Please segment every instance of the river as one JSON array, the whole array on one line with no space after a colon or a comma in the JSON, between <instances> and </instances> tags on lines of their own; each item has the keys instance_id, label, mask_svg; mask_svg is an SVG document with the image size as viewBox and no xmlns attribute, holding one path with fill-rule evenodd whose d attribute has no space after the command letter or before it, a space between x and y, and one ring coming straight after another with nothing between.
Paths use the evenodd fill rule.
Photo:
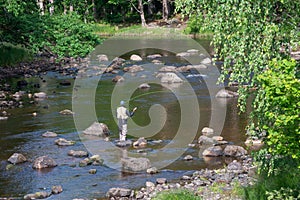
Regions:
<instances>
[{"instance_id":1,"label":"river","mask_svg":"<svg viewBox=\"0 0 300 200\"><path fill-rule=\"evenodd\" d=\"M73 88L80 91L91 83L96 82L94 103L93 111L98 121L107 124L111 132L111 141L115 141L118 137L117 128L113 115L116 104L128 91L121 86L119 96L112 100L113 91L117 86L110 80L116 75L108 74L89 77L82 82L75 81L74 77L61 75L57 72L49 72L41 77L27 79L31 82L40 84L39 90L48 94L48 98L23 107L7 110L10 119L0 122L0 197L22 197L26 194L44 190L49 191L53 185L62 185L64 190L60 195L53 195L47 199L94 198L99 199L104 197L110 187L121 187L138 188L144 186L146 181L155 181L159 177L164 177L170 180L176 179L192 170L207 168L218 168L224 166L224 158L209 160L202 159L200 147L191 147L185 146L165 149L172 157L161 169L160 173L153 175L149 175L145 173L131 174L124 173L110 166L110 162L104 162L105 166L96 166L78 167L80 158L74 158L67 155L68 150L86 150L93 154L93 147L87 146L80 133L80 125L76 124L83 116L74 120L73 116L59 115L59 111L66 109L74 109L84 113L89 119L89 110L81 111L77 107L82 105L81 110L85 109L85 105L76 103ZM217 135L221 135L225 140L238 145L242 145L246 138L244 129L247 123L247 114L238 115L237 99L216 99L209 90L218 91L222 86L214 84L210 86L206 85L211 81L215 81L218 74L218 68L213 66L190 73L181 74L187 81L181 85L164 86L153 82L156 66L149 60L144 60L140 63L146 70L137 73L125 75L120 70L118 73L125 76L127 82L151 82L151 88L147 90L134 90L130 98L130 108L137 106L138 110L129 125L129 138L135 140L145 132L143 127L151 125L156 116L153 117L149 109L156 113L164 114L160 109L165 108L165 122L156 134L150 134L147 138L150 142L145 153L152 156L159 154L161 149L175 140L177 135L183 134L180 140L185 137L192 143L196 143L203 127L209 126L214 128ZM135 39L133 43L131 39L116 39L109 42L105 52L111 59L117 56L127 59L134 53L144 56L156 53L165 55L159 59L167 65L180 66L188 63L184 60L177 57L172 53L194 48L194 41L186 40L179 41L164 40ZM31 162L16 165L7 170L7 159L15 152L22 153L32 162L38 156L49 155L58 163L58 167L42 170L33 170ZM55 138L44 138L40 135L47 131L53 131L63 138L76 141L75 146L59 147L54 144ZM181 102L195 101L200 114L199 119L195 118L193 108L183 108ZM201 40L196 44L201 44L200 53L213 53L208 41ZM97 64L96 55L103 53L104 45L95 50L91 55L91 66ZM182 133L178 133L183 120L196 125L196 131L186 124ZM193 156L194 160L189 162L183 161L183 157L188 154ZM63 80L71 81L71 86L62 86L58 83ZM98 172L94 175L88 173L91 168L96 168ZM136 153L136 149L129 148L128 153ZM160 144L150 143L156 140L163 140ZM162 160L153 161L153 165L160 164ZM192 89L193 98L185 86ZM90 102L85 102L90 110ZM156 109L151 106L160 104ZM37 112L37 116L32 116L33 112ZM167 48L162 50L161 45ZM76 117L81 115L75 112ZM86 120L92 122L93 118ZM186 116L184 112L190 112ZM85 83L79 86L78 83Z\"/></svg>"}]
</instances>

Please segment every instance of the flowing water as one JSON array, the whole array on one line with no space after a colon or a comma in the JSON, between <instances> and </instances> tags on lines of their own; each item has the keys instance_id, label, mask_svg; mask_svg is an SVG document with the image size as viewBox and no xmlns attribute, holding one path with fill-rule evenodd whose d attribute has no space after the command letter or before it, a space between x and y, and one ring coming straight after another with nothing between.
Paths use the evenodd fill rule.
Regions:
<instances>
[{"instance_id":1,"label":"flowing water","mask_svg":"<svg viewBox=\"0 0 300 200\"><path fill-rule=\"evenodd\" d=\"M154 181L159 177L165 177L170 180L178 178L192 170L197 170L205 168L218 168L224 165L224 158L204 159L201 155L202 150L197 147L189 147L185 146L165 149L169 155L176 155L175 160L162 168L161 172L155 175L149 175L145 173L131 174L124 173L112 168L109 161L103 166L95 166L79 167L78 164L81 159L67 156L68 150L87 150L93 154L92 149L84 143L72 116L59 115L59 110L75 108L71 101L78 97L73 95L73 86L77 91L82 87L88 87L89 83L97 82L95 97L91 99L95 102L94 110L98 121L107 124L111 131L111 141L115 141L118 137L117 125L114 120L114 109L119 98L112 101L112 93L116 86L111 80L115 75L107 74L89 77L83 81L84 85L78 85L71 76L63 76L56 72L49 72L41 78L31 78L29 81L41 84L39 90L48 93L48 99L24 106L26 107L8 110L9 116L8 120L0 122L0 197L21 197L28 193L44 190L49 191L53 185L62 185L64 190L61 194L52 196L48 199L97 198L103 198L110 187L138 188L144 186L146 181ZM150 125L157 116L151 116L151 106L159 104L164 107L166 120L161 129L155 134L151 134L146 138L150 141L145 152L149 155L157 155L161 153L161 149L172 142L180 128L182 120L198 125L194 136L188 140L195 144L203 127L211 125L216 131L216 135L221 135L226 140L241 146L245 140L245 126L247 122L247 115L238 115L237 99L217 99L209 93L207 83L211 80L215 81L218 74L217 67L211 67L190 73L182 73L188 82L180 85L165 86L158 84L150 84L151 88L147 90L135 90L130 99L126 99L131 109L137 105L138 110L129 124L129 138L134 140L143 135L142 127ZM163 53L164 57L158 59L169 65L180 66L188 62L177 57L169 50L180 51L190 49L187 41L174 42L163 40L135 39L135 43L141 48L131 47L120 53L117 49L121 46L130 46L133 41L124 39L117 39L110 43L111 47L106 53L112 58L120 56L126 59L134 52L143 56L155 53ZM16 165L9 169L6 169L8 158L15 152L21 153L32 161L39 156L48 155L54 159L59 164L55 168L43 170L32 170L32 162L28 162ZM151 82L155 77L156 65L150 64L150 60L145 60L140 63L146 70L133 74L124 75L121 71L117 73L125 76L127 82ZM192 99L184 84L190 85L195 95L200 115L199 119L194 119L193 109L190 115L183 115L189 108L183 108L181 102L188 102ZM40 135L47 131L57 132L63 138L76 141L75 146L59 147L54 144L55 138L44 138ZM72 86L62 86L58 83L65 79L71 81ZM189 154L193 156L194 160L190 162L183 161L183 157ZM209 53L213 50L207 45L207 41L199 41ZM190 138L189 127L185 127L183 134ZM153 48L160 43L171 48ZM88 173L91 168L97 169L97 173L93 175ZM212 88L215 92L222 87L214 84ZM136 153L137 149L127 148L128 153ZM101 48L92 53L95 55L103 53ZM127 90L120 86L120 92L126 94ZM97 63L91 54L91 65ZM163 161L158 159L151 164L155 165ZM162 140L161 144L154 144L154 140ZM84 113L89 119L89 109ZM85 108L83 104L75 104L75 106L81 106ZM222 109L225 113L215 112ZM36 117L32 115L33 111L37 113ZM132 125L133 121L137 126ZM158 107L159 111L163 107Z\"/></svg>"}]
</instances>

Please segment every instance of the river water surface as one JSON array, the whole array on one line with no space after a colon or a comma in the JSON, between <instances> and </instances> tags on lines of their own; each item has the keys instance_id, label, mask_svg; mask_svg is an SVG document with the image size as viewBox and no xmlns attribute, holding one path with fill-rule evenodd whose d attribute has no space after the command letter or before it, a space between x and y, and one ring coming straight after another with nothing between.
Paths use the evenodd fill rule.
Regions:
<instances>
[{"instance_id":1,"label":"river water surface","mask_svg":"<svg viewBox=\"0 0 300 200\"><path fill-rule=\"evenodd\" d=\"M53 195L48 199L97 198L103 198L110 187L142 188L146 181L155 181L159 177L164 177L170 180L180 178L184 173L205 168L216 168L224 166L224 159L204 160L201 155L202 150L198 147L187 147L168 149L170 155L175 155L177 151L184 152L172 162L162 168L160 173L152 176L144 173L134 174L128 174L112 168L109 161L103 166L95 166L79 167L78 164L81 159L67 156L68 150L86 150L93 154L90 148L85 145L76 126L73 116L60 115L59 111L66 109L72 109L72 102L77 96L73 94L73 89L78 90L84 86L75 84L74 77L62 75L56 72L49 72L41 77L33 78L27 81L41 84L39 90L48 93L48 99L27 105L23 108L8 110L9 119L5 121L0 121L0 197L22 197L26 194L44 190L49 191L53 185L62 185L64 190L60 195ZM189 138L192 143L196 143L203 127L210 126L214 128L217 135L223 136L225 140L241 146L245 140L245 126L247 122L247 115L238 115L237 99L217 99L209 93L207 84L210 80L215 81L218 74L215 66L211 66L206 69L189 73L183 73L182 75L195 93L200 115L200 119L194 119L192 113L185 120L197 123L197 129L193 138ZM151 123L151 117L148 113L151 106L159 104L165 108L167 118L159 132L146 138L150 141L145 152L151 155L159 155L159 150L172 141L179 128L183 111L180 101L189 101L190 96L184 84L180 85L165 86L158 84L150 84L151 88L147 90L135 90L130 101L130 108L137 106L138 110L132 120L138 127L129 125L129 139L135 140L140 134L136 134L141 128ZM189 42L185 41L175 42L163 40L135 39L135 43L141 48L137 49L134 45L120 53L117 49L121 46L130 46L133 41L124 39L116 39L109 44L112 48L105 52L111 58L120 56L126 59L133 53L145 56L156 53L164 54L164 57L157 59L162 61L167 65L179 66L187 64L186 60L180 59L170 52L171 48L174 52L191 49ZM110 80L116 75L110 74L105 74L101 76L92 76L85 79L85 86L90 82L98 81L94 100L96 117L98 121L107 124L111 132L111 141L115 141L118 137L117 125L114 120L112 108L116 106L111 99L112 92L116 86ZM146 69L142 72L125 75L120 70L119 75L124 75L128 82L142 81L151 83L155 78L154 74L157 70L149 59L139 63ZM39 170L32 169L32 161L39 156L48 155L58 163L57 167L51 169ZM44 138L40 135L47 131L57 132L59 137L76 141L75 146L59 147L54 144L55 138ZM15 152L22 153L31 161L6 169L7 160ZM211 49L206 41L197 41L211 54ZM165 50L155 47L156 41L170 47ZM58 83L65 79L71 81L71 86L62 86ZM194 160L190 162L183 161L183 157L189 154L193 156ZM219 109L225 111L225 115L212 114ZM213 91L218 91L222 86L213 84ZM97 169L97 173L93 175L88 173L91 168ZM101 48L92 53L96 55L103 53ZM91 65L96 65L97 61L91 56ZM136 153L137 149L127 148L128 152ZM163 140L160 144L150 143L156 140ZM173 94L174 91L179 91L179 95ZM32 116L33 111L37 113L36 117ZM189 133L189 126L184 130ZM126 94L126 88L122 91ZM158 164L159 160L152 165Z\"/></svg>"}]
</instances>

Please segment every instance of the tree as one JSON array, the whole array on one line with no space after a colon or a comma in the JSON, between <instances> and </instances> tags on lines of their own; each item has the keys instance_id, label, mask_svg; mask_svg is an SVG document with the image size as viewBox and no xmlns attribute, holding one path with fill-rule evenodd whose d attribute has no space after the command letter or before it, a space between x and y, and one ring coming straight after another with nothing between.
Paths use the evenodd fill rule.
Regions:
<instances>
[{"instance_id":1,"label":"tree","mask_svg":"<svg viewBox=\"0 0 300 200\"><path fill-rule=\"evenodd\" d=\"M278 88L274 88L275 92L267 93L274 81L279 81L274 78L281 73L288 76L288 72L289 66L296 68L295 64L285 64L284 58L290 58L290 52L293 47L295 41L299 41L300 19L300 1L288 0L191 0L187 1L183 0L176 0L176 9L187 15L198 23L194 23L200 31L213 31L213 44L215 48L215 59L220 59L225 61L222 67L222 75L220 80L224 81L225 77L229 77L230 84L236 81L239 85L239 104L242 111L245 109L246 100L249 94L249 89L253 87L257 89L253 115L252 116L251 133L254 134L264 131L268 132L266 141L269 146L269 153L282 154L298 158L299 154L294 153L299 149L299 130L293 126L294 130L291 135L282 129L273 129L271 125L276 123L269 120L271 115L275 120L285 110L283 101L288 101L284 98L277 98L277 94L276 90L282 92L283 96L288 95L288 89L282 91ZM291 114L284 119L280 119L281 125L300 122L293 120L295 116L299 118L299 111L297 115ZM272 71L276 64L270 61L275 58L282 67L280 71ZM270 73L274 75L269 80L269 86L266 87L266 80L262 78ZM278 101L275 109L265 103L271 103L272 99ZM300 99L297 95L292 97L288 102L294 103ZM285 136L276 138L275 134ZM266 113L274 113L267 117ZM269 99L263 102L263 98ZM261 112L265 113L258 115Z\"/></svg>"},{"instance_id":2,"label":"tree","mask_svg":"<svg viewBox=\"0 0 300 200\"><path fill-rule=\"evenodd\" d=\"M169 15L169 9L168 0L162 0L162 9L163 13L162 11L163 15L163 20L167 20Z\"/></svg>"}]
</instances>

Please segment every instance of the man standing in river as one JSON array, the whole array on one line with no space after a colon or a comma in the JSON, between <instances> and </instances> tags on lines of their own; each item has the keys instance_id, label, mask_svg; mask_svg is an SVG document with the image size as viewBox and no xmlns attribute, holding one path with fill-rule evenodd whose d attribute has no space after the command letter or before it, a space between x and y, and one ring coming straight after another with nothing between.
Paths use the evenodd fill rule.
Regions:
<instances>
[{"instance_id":1,"label":"man standing in river","mask_svg":"<svg viewBox=\"0 0 300 200\"><path fill-rule=\"evenodd\" d=\"M130 117L132 117L137 109L137 107L134 108L132 112L129 112L125 106L125 102L121 100L120 105L117 109L117 118L118 122L119 134L120 141L126 141L127 129L127 119Z\"/></svg>"}]
</instances>

